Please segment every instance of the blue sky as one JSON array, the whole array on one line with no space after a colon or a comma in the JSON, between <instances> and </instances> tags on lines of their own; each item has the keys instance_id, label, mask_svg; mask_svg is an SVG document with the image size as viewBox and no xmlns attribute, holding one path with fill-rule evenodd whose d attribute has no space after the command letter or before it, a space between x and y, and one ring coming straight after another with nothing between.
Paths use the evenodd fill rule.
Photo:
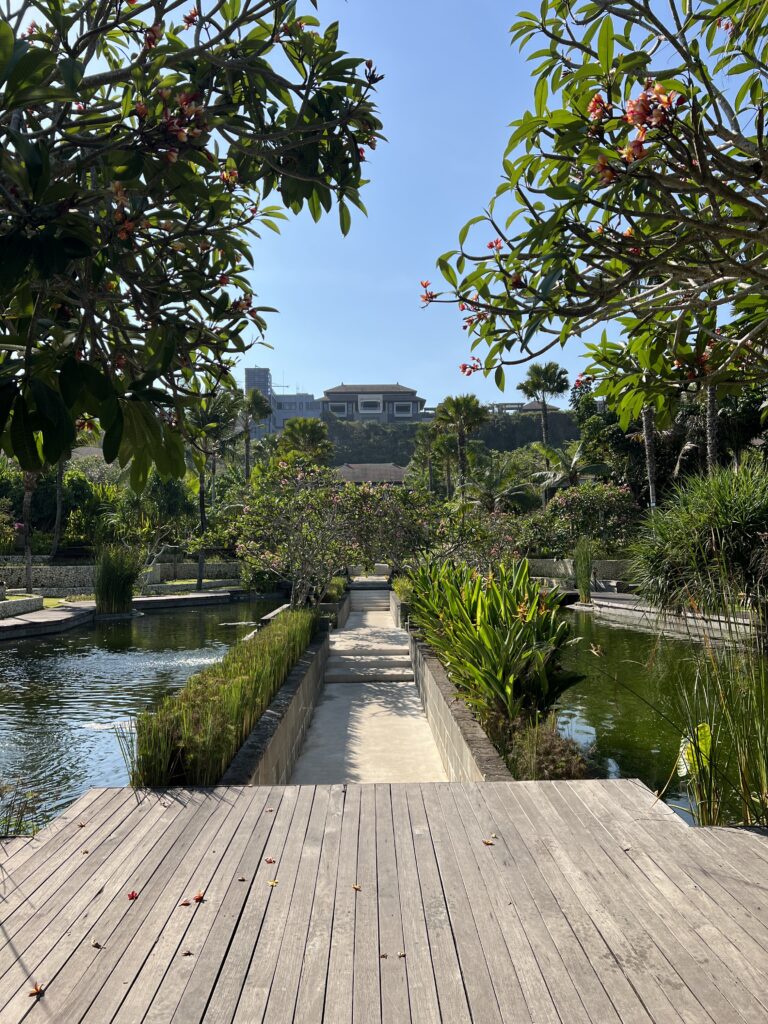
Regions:
<instances>
[{"instance_id":1,"label":"blue sky","mask_svg":"<svg viewBox=\"0 0 768 1024\"><path fill-rule=\"evenodd\" d=\"M440 283L435 257L455 247L459 228L480 211L496 189L510 122L532 103L530 68L509 40L508 30L518 7L493 0L424 0L420 2L359 0L318 0L320 22L340 21L340 46L357 57L372 58L386 77L378 86L378 100L387 141L368 157L369 184L363 193L369 217L355 212L350 235L341 237L335 212L316 225L307 212L282 224L280 237L268 231L254 243L254 288L261 303L278 307L280 313L271 317L267 338L274 350L254 346L240 365L270 365L275 383L318 393L338 383L403 383L416 388L432 405L447 395L473 391L484 401L505 400L492 382L477 374L468 380L459 373L458 364L467 360L470 351L455 307L419 307L420 279ZM578 346L553 355L573 374L583 367ZM506 401L520 398L514 386L525 372L518 369L508 375Z\"/></svg>"}]
</instances>

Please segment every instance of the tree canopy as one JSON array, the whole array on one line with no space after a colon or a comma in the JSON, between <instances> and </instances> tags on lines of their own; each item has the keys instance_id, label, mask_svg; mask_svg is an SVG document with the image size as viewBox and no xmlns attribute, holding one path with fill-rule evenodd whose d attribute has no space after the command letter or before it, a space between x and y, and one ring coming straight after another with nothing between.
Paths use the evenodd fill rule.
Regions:
<instances>
[{"instance_id":1,"label":"tree canopy","mask_svg":"<svg viewBox=\"0 0 768 1024\"><path fill-rule=\"evenodd\" d=\"M316 221L336 203L342 231L350 229L350 205L359 206L366 147L374 148L381 128L370 94L380 77L371 61L350 57L338 48L336 23L320 32L316 18L297 14L295 3L276 0L225 0L189 8L180 0L86 4L70 0L44 0L33 7L20 1L0 22L0 444L30 471L57 460L71 443L77 421L92 416L103 425L105 459L131 465L133 484L141 486L153 461L164 474L184 473L181 438L188 409L205 393L231 382L232 360L261 336L267 310L256 301L245 273L253 262L248 240L264 228L275 229L285 210L297 213L305 206Z\"/></svg>"},{"instance_id":2,"label":"tree canopy","mask_svg":"<svg viewBox=\"0 0 768 1024\"><path fill-rule=\"evenodd\" d=\"M768 323L768 153L765 140L767 32L763 6L753 0L681 4L676 0L603 0L572 5L561 0L545 0L539 10L521 13L512 28L512 39L527 50L534 67L533 107L514 123L503 165L503 179L488 209L461 229L460 247L437 261L450 289L445 294L426 290L422 301L458 301L474 348L485 346L485 354L463 370L493 372L503 388L505 365L525 362L613 320L635 360L639 351L656 379L668 367L713 384L766 375Z\"/></svg>"}]
</instances>

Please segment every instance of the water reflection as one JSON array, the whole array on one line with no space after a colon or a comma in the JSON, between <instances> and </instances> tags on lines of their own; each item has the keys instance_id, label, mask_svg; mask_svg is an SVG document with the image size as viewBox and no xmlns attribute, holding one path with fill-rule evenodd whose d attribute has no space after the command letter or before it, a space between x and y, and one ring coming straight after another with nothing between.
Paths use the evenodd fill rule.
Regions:
<instances>
[{"instance_id":1,"label":"water reflection","mask_svg":"<svg viewBox=\"0 0 768 1024\"><path fill-rule=\"evenodd\" d=\"M40 794L39 819L46 820L90 787L126 785L127 777L114 730L115 723L126 720L184 683L191 673L222 657L227 647L253 628L253 623L273 605L245 603L153 613L127 622L102 624L50 637L0 644L0 780Z\"/></svg>"},{"instance_id":2,"label":"water reflection","mask_svg":"<svg viewBox=\"0 0 768 1024\"><path fill-rule=\"evenodd\" d=\"M654 791L663 789L675 767L680 743L680 730L673 725L676 719L672 693L691 660L695 649L688 641L664 638L603 624L589 613L567 613L580 642L567 655L568 665L585 675L585 680L564 695L559 716L560 731L586 748L591 748L602 777L637 777ZM665 798L672 805L687 805L685 788L674 774Z\"/></svg>"}]
</instances>

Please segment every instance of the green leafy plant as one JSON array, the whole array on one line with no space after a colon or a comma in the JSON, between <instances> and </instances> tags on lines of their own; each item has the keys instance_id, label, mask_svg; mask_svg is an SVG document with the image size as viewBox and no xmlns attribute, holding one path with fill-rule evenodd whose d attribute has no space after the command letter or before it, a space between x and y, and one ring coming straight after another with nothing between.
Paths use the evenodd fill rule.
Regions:
<instances>
[{"instance_id":1,"label":"green leafy plant","mask_svg":"<svg viewBox=\"0 0 768 1024\"><path fill-rule=\"evenodd\" d=\"M413 597L413 582L409 575L402 575L394 578L392 582L392 588L400 600L405 604L409 605Z\"/></svg>"},{"instance_id":2,"label":"green leafy plant","mask_svg":"<svg viewBox=\"0 0 768 1024\"><path fill-rule=\"evenodd\" d=\"M484 576L465 565L425 563L410 571L412 586L411 616L424 638L444 664L462 697L482 721L492 725L496 717L509 724L550 711L562 693L580 678L562 669L559 658L569 639L569 625L558 615L559 594L545 592L530 578L527 560L508 567L502 563L493 575Z\"/></svg>"},{"instance_id":3,"label":"green leafy plant","mask_svg":"<svg viewBox=\"0 0 768 1024\"><path fill-rule=\"evenodd\" d=\"M136 718L132 729L119 732L123 754L129 769L131 783L135 788L175 785L211 786L217 784L235 755L310 642L316 618L310 610L282 613L267 627L229 649L223 659L191 677L180 691L164 699L156 709L143 712Z\"/></svg>"},{"instance_id":4,"label":"green leafy plant","mask_svg":"<svg viewBox=\"0 0 768 1024\"><path fill-rule=\"evenodd\" d=\"M591 598L593 567L596 551L595 545L589 537L581 537L574 548L574 572L579 598L582 603L589 603Z\"/></svg>"},{"instance_id":5,"label":"green leafy plant","mask_svg":"<svg viewBox=\"0 0 768 1024\"><path fill-rule=\"evenodd\" d=\"M668 501L647 518L633 548L632 573L642 597L654 606L667 611L695 610L705 613L721 614L731 604L735 608L761 604L768 564L765 552L765 539L768 534L768 473L758 459L747 459L737 468L719 468L706 477L690 477L677 487Z\"/></svg>"},{"instance_id":6,"label":"green leafy plant","mask_svg":"<svg viewBox=\"0 0 768 1024\"><path fill-rule=\"evenodd\" d=\"M119 544L105 545L98 553L94 575L94 588L97 614L125 614L131 611L135 586L143 566L143 558L137 550Z\"/></svg>"},{"instance_id":7,"label":"green leafy plant","mask_svg":"<svg viewBox=\"0 0 768 1024\"><path fill-rule=\"evenodd\" d=\"M323 598L323 602L337 603L343 600L345 594L348 581L346 577L342 576L334 576L326 588Z\"/></svg>"}]
</instances>

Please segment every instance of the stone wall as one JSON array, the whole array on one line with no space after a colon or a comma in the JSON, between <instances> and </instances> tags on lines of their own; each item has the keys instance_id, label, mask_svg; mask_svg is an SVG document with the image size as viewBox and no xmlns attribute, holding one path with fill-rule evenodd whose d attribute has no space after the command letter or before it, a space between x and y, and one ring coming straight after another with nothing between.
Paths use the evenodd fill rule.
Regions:
<instances>
[{"instance_id":1,"label":"stone wall","mask_svg":"<svg viewBox=\"0 0 768 1024\"><path fill-rule=\"evenodd\" d=\"M428 647L417 641L411 633L409 637L411 656L417 688L449 781L457 782L509 781L511 777L506 765L466 705L459 697L444 668Z\"/></svg>"},{"instance_id":2,"label":"stone wall","mask_svg":"<svg viewBox=\"0 0 768 1024\"><path fill-rule=\"evenodd\" d=\"M89 563L63 564L47 564L47 559L41 560L35 558L32 567L32 585L34 590L42 592L46 596L64 596L75 593L92 593L94 588L94 565ZM157 562L144 576L148 585L158 585L166 581L197 579L197 562L161 563ZM0 560L0 580L4 580L9 588L18 589L26 586L25 565L23 559L12 557ZM240 564L236 562L205 562L205 579L230 581L239 580Z\"/></svg>"},{"instance_id":3,"label":"stone wall","mask_svg":"<svg viewBox=\"0 0 768 1024\"><path fill-rule=\"evenodd\" d=\"M574 576L574 566L573 559L560 559L528 558L531 576L553 579L567 579L572 580ZM626 559L596 559L593 564L594 574L598 580L613 580L628 581L630 562Z\"/></svg>"},{"instance_id":4,"label":"stone wall","mask_svg":"<svg viewBox=\"0 0 768 1024\"><path fill-rule=\"evenodd\" d=\"M293 669L222 778L220 785L285 785L289 780L298 757L322 686L329 647L328 634L311 644Z\"/></svg>"},{"instance_id":5,"label":"stone wall","mask_svg":"<svg viewBox=\"0 0 768 1024\"><path fill-rule=\"evenodd\" d=\"M8 600L0 600L0 619L14 617L42 609L44 604L42 596L33 596L28 598Z\"/></svg>"},{"instance_id":6,"label":"stone wall","mask_svg":"<svg viewBox=\"0 0 768 1024\"><path fill-rule=\"evenodd\" d=\"M94 566L90 564L62 565L32 564L32 581L33 589L41 592L46 596L64 596L71 593L83 592L93 593ZM5 581L9 588L18 589L27 586L24 562L0 563L0 579Z\"/></svg>"},{"instance_id":7,"label":"stone wall","mask_svg":"<svg viewBox=\"0 0 768 1024\"><path fill-rule=\"evenodd\" d=\"M407 628L410 611L410 606L401 600L393 589L390 593L390 610L394 625L400 628Z\"/></svg>"}]
</instances>

